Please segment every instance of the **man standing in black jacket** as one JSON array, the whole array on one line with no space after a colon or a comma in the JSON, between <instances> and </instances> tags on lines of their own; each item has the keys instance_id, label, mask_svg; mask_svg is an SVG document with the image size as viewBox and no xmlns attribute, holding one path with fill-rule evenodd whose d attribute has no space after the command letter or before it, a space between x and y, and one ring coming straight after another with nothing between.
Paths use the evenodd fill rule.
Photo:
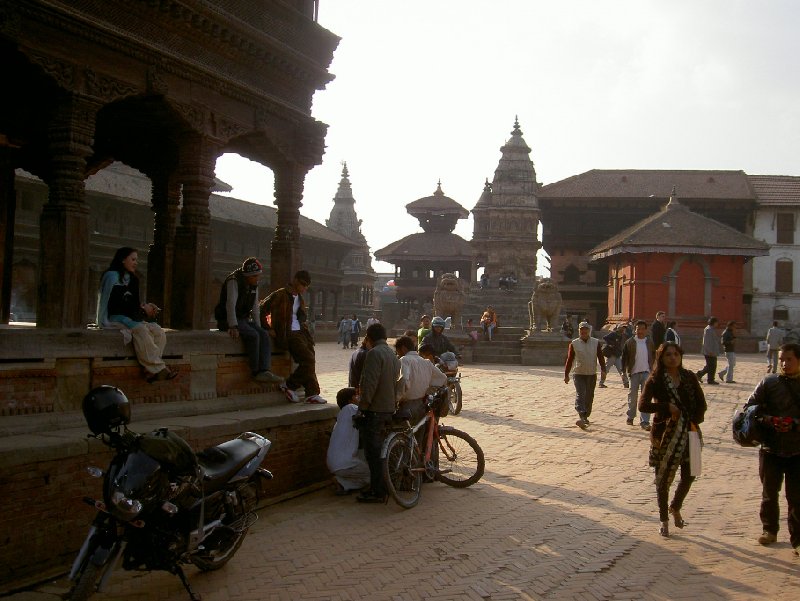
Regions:
<instances>
[{"instance_id":1,"label":"man standing in black jacket","mask_svg":"<svg viewBox=\"0 0 800 601\"><path fill-rule=\"evenodd\" d=\"M762 499L760 513L763 531L757 542L763 545L768 545L776 542L779 528L779 495L782 482L785 478L785 493L787 504L789 539L795 555L800 555L800 345L792 343L781 346L779 353L780 374L768 374L757 386L745 406L759 405L763 431L763 439L759 453L759 475L762 485Z\"/></svg>"},{"instance_id":2,"label":"man standing in black jacket","mask_svg":"<svg viewBox=\"0 0 800 601\"><path fill-rule=\"evenodd\" d=\"M651 336L654 348L656 350L664 343L666 332L666 315L664 311L658 311L655 320L651 326Z\"/></svg>"}]
</instances>

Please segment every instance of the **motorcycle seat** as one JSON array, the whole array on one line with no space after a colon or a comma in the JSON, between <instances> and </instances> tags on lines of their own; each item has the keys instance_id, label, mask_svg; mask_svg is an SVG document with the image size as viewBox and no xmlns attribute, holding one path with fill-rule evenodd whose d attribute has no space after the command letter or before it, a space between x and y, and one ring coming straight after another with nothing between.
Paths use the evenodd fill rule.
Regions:
<instances>
[{"instance_id":1,"label":"motorcycle seat","mask_svg":"<svg viewBox=\"0 0 800 601\"><path fill-rule=\"evenodd\" d=\"M209 492L223 488L230 479L234 475L249 461L257 455L260 449L259 445L249 440L237 438L206 449L197 454L198 462L203 472L204 488Z\"/></svg>"}]
</instances>

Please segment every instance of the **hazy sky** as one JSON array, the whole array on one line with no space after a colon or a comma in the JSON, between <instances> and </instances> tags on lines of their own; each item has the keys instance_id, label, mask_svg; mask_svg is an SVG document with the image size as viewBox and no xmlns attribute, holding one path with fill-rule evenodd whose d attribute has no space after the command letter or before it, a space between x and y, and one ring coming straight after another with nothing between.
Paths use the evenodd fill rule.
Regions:
<instances>
[{"instance_id":1,"label":"hazy sky","mask_svg":"<svg viewBox=\"0 0 800 601\"><path fill-rule=\"evenodd\" d=\"M405 204L433 193L440 178L444 193L471 210L493 173L517 115L540 182L547 184L593 169L740 169L750 174L800 174L800 2L793 0L576 0L572 1L508 0L321 0L319 23L342 38L330 68L336 79L314 96L313 117L329 125L323 164L314 168L306 179L302 215L324 223L330 212L341 175L341 161L347 162L362 229L373 251L421 229L405 211ZM235 187L232 196L266 204L273 204L272 171L234 155L226 155L217 162L217 176ZM473 220L461 220L456 233L470 240ZM376 269L390 271L388 264L375 263Z\"/></svg>"}]
</instances>

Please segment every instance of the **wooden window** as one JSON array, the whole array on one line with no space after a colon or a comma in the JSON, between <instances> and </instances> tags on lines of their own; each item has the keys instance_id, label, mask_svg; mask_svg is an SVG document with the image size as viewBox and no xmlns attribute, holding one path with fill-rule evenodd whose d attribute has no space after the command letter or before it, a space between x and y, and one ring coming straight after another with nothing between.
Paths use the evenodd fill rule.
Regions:
<instances>
[{"instance_id":1,"label":"wooden window","mask_svg":"<svg viewBox=\"0 0 800 601\"><path fill-rule=\"evenodd\" d=\"M789 313L787 308L773 308L773 320L780 320L787 321L789 318Z\"/></svg>"},{"instance_id":2,"label":"wooden window","mask_svg":"<svg viewBox=\"0 0 800 601\"><path fill-rule=\"evenodd\" d=\"M781 259L776 262L775 269L775 292L792 293L793 291L793 261L786 259Z\"/></svg>"},{"instance_id":3,"label":"wooden window","mask_svg":"<svg viewBox=\"0 0 800 601\"><path fill-rule=\"evenodd\" d=\"M795 226L793 213L777 213L777 235L776 242L779 244L794 244L794 232Z\"/></svg>"}]
</instances>

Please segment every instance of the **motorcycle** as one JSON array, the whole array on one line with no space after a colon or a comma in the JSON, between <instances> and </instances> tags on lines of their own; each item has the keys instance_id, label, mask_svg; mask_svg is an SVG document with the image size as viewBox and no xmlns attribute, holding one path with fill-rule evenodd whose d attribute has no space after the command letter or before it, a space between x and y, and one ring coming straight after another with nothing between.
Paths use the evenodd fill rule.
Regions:
<instances>
[{"instance_id":1,"label":"motorcycle","mask_svg":"<svg viewBox=\"0 0 800 601\"><path fill-rule=\"evenodd\" d=\"M439 358L438 367L447 377L448 394L447 398L449 414L454 415L458 415L462 409L462 392L460 384L461 375L458 371L459 363L455 353L449 351L442 354Z\"/></svg>"},{"instance_id":2,"label":"motorcycle","mask_svg":"<svg viewBox=\"0 0 800 601\"><path fill-rule=\"evenodd\" d=\"M83 400L83 412L92 434L114 450L115 454L105 472L97 467L87 468L90 475L103 479L103 500L85 497L84 501L98 511L68 576L75 584L67 596L70 601L82 601L103 590L120 560L124 570L164 570L178 576L193 601L200 599L191 588L181 565L192 563L203 571L219 570L234 556L257 517L254 511L258 499L260 479L272 479L272 474L261 465L272 443L259 434L247 432L234 439L195 454L185 441L164 427L148 434L137 434L125 427L130 421L130 404L122 391L112 386L101 386L91 391Z\"/></svg>"}]
</instances>

